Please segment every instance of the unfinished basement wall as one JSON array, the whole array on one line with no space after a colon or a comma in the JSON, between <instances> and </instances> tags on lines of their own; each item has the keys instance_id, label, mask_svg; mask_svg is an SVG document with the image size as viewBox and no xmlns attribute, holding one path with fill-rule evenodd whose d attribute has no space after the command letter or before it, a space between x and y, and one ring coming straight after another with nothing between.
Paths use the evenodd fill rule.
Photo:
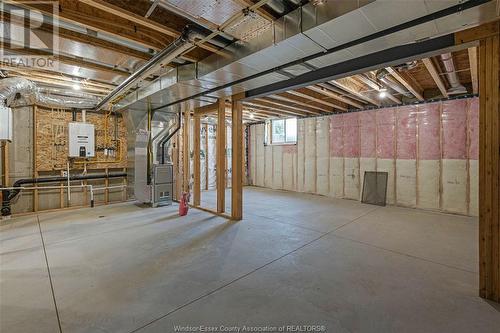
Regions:
<instances>
[{"instance_id":1,"label":"unfinished basement wall","mask_svg":"<svg viewBox=\"0 0 500 333\"><path fill-rule=\"evenodd\" d=\"M264 145L264 123L250 126L249 152L250 166L250 184L264 187L317 194L339 198L360 200L365 171L388 171L387 204L474 216L478 216L478 127L479 105L478 98L468 98L442 101L433 103L410 105L311 118L298 119L298 140L296 145Z\"/></svg>"},{"instance_id":2,"label":"unfinished basement wall","mask_svg":"<svg viewBox=\"0 0 500 333\"><path fill-rule=\"evenodd\" d=\"M9 180L7 185L12 186L17 180L44 177L60 176L65 174L69 161L71 174L84 174L122 172L126 170L127 162L127 132L125 123L122 117L117 118L117 137L119 141L119 151L115 157L106 157L102 148L106 145L105 141L114 141L115 126L112 118L108 120L108 128L105 127L105 114L87 113L86 121L95 125L96 152L97 156L84 164L82 160L68 159L68 123L72 121L72 113L68 110L43 108L34 106L13 107L14 132L13 139L9 144L8 166ZM23 190L19 196L12 202L12 213L16 214L73 207L81 207L90 206L90 194L88 190L81 188L71 188L71 200L68 200L67 190L65 182L39 185L39 191ZM96 205L122 201L127 200L125 188L125 179L77 181L71 183L72 186L84 184L92 185L96 188L110 186L116 186L121 188L96 191L94 197ZM62 186L62 189L42 189L45 187ZM77 121L81 121L81 114L77 113Z\"/></svg>"}]
</instances>

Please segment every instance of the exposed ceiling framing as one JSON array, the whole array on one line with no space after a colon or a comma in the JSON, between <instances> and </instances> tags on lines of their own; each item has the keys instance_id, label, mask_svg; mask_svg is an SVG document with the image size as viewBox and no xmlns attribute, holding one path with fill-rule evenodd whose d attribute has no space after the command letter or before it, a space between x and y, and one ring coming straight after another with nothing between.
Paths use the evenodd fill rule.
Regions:
<instances>
[{"instance_id":1,"label":"exposed ceiling framing","mask_svg":"<svg viewBox=\"0 0 500 333\"><path fill-rule=\"evenodd\" d=\"M64 48L52 58L62 66L61 71L37 68L28 68L5 62L0 64L0 69L8 76L22 76L48 86L68 89L78 82L82 91L99 96L105 95L139 66L178 37L187 24L193 24L207 31L208 37L197 41L196 46L187 51L168 65L173 67L188 62L196 62L214 53L221 54L222 50L211 38L218 36L235 41L231 28L247 15L255 15L268 22L275 20L304 1L257 0L227 0L212 3L206 2L193 4L195 11L185 11L186 3L173 0L144 0L136 1L114 0L60 0L57 16L62 23L58 33L65 46L71 45L75 48ZM253 99L244 103L245 119L253 121L276 117L303 117L420 101L436 98L450 97L448 90L450 86L440 56L418 60L411 67L406 64L384 68L389 72L388 77L402 86L403 93L379 80L376 71L367 72ZM456 70L460 83L466 87L469 93L478 94L477 47L453 52ZM53 14L48 6L34 0L13 0L18 6L37 9L49 16ZM7 54L17 55L46 56L47 52L37 49L5 47ZM22 18L3 13L2 20L22 26L28 23ZM225 20L217 21L213 15L204 15L203 10L213 5L213 13L221 13ZM45 21L38 29L47 34L53 32L53 27ZM77 51L85 45L92 49L87 58ZM100 57L100 51L109 57Z\"/></svg>"}]
</instances>

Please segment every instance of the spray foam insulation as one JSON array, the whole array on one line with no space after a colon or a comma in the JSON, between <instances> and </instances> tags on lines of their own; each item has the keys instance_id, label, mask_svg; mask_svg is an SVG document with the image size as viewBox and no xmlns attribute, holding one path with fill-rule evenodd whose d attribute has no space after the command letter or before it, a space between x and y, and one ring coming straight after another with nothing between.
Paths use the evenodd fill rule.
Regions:
<instances>
[{"instance_id":1,"label":"spray foam insulation","mask_svg":"<svg viewBox=\"0 0 500 333\"><path fill-rule=\"evenodd\" d=\"M325 117L298 119L297 145L288 147L264 146L264 125L260 124L251 127L255 134L250 143L249 154L255 154L255 167L251 169L251 177L254 185L327 195L333 197L360 200L364 171L388 171L387 203L390 204L477 216L478 206L478 121L479 107L477 98L439 102L333 115Z\"/></svg>"}]
</instances>

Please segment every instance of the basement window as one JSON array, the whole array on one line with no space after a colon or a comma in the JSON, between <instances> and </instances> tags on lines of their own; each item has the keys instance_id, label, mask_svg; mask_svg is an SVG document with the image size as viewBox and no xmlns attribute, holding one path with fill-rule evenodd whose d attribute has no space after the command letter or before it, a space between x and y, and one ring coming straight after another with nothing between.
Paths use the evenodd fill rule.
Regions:
<instances>
[{"instance_id":1,"label":"basement window","mask_svg":"<svg viewBox=\"0 0 500 333\"><path fill-rule=\"evenodd\" d=\"M296 144L297 140L297 118L290 118L286 119L277 119L266 122L266 144Z\"/></svg>"}]
</instances>

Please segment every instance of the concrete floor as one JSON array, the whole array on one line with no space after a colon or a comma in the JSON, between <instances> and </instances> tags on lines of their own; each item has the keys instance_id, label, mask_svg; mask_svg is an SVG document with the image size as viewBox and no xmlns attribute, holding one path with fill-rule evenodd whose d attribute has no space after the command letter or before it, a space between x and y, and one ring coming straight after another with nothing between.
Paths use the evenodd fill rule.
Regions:
<instances>
[{"instance_id":1,"label":"concrete floor","mask_svg":"<svg viewBox=\"0 0 500 333\"><path fill-rule=\"evenodd\" d=\"M500 306L478 298L477 246L478 231L477 219L394 207L380 207L311 195L275 191L250 187L245 189L245 219L237 224L192 208L187 217L178 218L176 206L153 209L126 203L81 210L50 213L13 219L0 227L1 254L0 315L0 332L58 332L60 323L63 332L172 332L175 326L234 326L325 325L328 332L498 332L500 325ZM204 193L203 198L207 204L214 202L213 193Z\"/></svg>"}]
</instances>

